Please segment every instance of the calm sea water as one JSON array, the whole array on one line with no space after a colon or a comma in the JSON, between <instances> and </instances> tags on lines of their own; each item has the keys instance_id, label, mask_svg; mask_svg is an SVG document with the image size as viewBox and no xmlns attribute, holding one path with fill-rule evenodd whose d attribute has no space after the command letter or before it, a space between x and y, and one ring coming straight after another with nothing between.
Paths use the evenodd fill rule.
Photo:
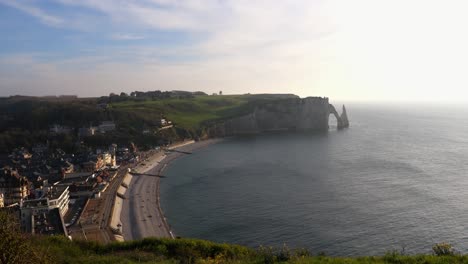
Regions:
<instances>
[{"instance_id":1,"label":"calm sea water","mask_svg":"<svg viewBox=\"0 0 468 264\"><path fill-rule=\"evenodd\" d=\"M324 134L274 134L243 138L229 139L178 159L163 173L169 177L162 181L162 207L176 235L247 245L254 247L261 245L303 247L315 252L325 252L332 255L374 255L404 248L407 253L428 253L435 242L451 242L460 252L468 252L468 108L452 106L407 105L379 106L378 105L351 105L347 106L352 128L341 131L332 130Z\"/></svg>"}]
</instances>

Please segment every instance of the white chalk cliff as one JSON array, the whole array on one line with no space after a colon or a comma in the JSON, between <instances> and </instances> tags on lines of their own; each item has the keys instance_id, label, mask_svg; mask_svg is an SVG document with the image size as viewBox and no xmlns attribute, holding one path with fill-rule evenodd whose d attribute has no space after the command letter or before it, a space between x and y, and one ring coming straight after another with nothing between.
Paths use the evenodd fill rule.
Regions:
<instances>
[{"instance_id":1,"label":"white chalk cliff","mask_svg":"<svg viewBox=\"0 0 468 264\"><path fill-rule=\"evenodd\" d=\"M327 131L329 128L329 115L334 114L337 120L337 128L341 129L349 127L349 123L345 106L343 106L343 113L339 115L334 106L330 104L328 98L316 97L309 97L304 99L296 98L291 98L279 100L256 106L254 110L250 113L242 116L233 118L221 123L216 124L209 129L208 133L213 136L227 136L249 134L254 134L275 131Z\"/></svg>"}]
</instances>

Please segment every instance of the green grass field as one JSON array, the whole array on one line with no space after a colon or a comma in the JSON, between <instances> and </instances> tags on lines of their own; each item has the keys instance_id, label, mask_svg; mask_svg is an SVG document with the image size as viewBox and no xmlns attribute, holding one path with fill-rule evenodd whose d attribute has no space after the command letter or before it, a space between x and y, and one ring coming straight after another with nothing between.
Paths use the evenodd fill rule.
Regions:
<instances>
[{"instance_id":1,"label":"green grass field","mask_svg":"<svg viewBox=\"0 0 468 264\"><path fill-rule=\"evenodd\" d=\"M193 98L180 99L176 98L172 98L163 100L133 101L118 102L111 105L111 110L119 113L126 112L131 112L140 117L146 119L151 118L155 119L159 118L162 114L179 126L188 129L194 129L198 128L203 124L207 122L221 120L240 114L248 110L248 103L252 101L252 97L240 95L232 96L201 96Z\"/></svg>"}]
</instances>

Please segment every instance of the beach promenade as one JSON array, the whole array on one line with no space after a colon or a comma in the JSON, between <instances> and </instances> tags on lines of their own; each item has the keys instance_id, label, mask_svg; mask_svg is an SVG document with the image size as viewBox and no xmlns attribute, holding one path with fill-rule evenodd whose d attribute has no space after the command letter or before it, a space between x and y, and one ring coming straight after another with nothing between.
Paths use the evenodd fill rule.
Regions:
<instances>
[{"instance_id":1,"label":"beach promenade","mask_svg":"<svg viewBox=\"0 0 468 264\"><path fill-rule=\"evenodd\" d=\"M165 237L169 238L174 236L167 222L160 206L160 194L159 196L160 181L164 181L164 178L147 175L134 175L125 194L126 199L124 199L120 218L122 226L122 231L124 240L130 240L139 239L147 237ZM163 171L169 163L184 154L176 152L161 152L156 153L144 160L135 168L135 172L139 173L155 175L164 175ZM174 149L189 152L216 142L219 140L208 140L199 142L189 141L173 145L168 149Z\"/></svg>"},{"instance_id":2,"label":"beach promenade","mask_svg":"<svg viewBox=\"0 0 468 264\"><path fill-rule=\"evenodd\" d=\"M144 175L133 176L126 194L126 198L123 202L121 215L122 231L124 240L131 240L146 237L171 237L169 230L165 223L164 218L159 206L159 177ZM155 154L135 168L135 171L139 173L158 174L164 166L162 162L166 157L165 153L161 152Z\"/></svg>"}]
</instances>

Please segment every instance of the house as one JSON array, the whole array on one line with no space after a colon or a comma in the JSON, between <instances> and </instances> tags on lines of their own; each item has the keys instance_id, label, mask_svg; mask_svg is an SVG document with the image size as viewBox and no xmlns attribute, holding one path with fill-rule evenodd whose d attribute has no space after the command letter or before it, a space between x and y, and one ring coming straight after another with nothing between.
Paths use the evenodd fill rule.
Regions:
<instances>
[{"instance_id":1,"label":"house","mask_svg":"<svg viewBox=\"0 0 468 264\"><path fill-rule=\"evenodd\" d=\"M78 96L76 95L60 95L58 98L62 100L74 100L78 99Z\"/></svg>"},{"instance_id":2,"label":"house","mask_svg":"<svg viewBox=\"0 0 468 264\"><path fill-rule=\"evenodd\" d=\"M10 168L4 167L6 168L0 169L0 193L4 193L3 194L4 205L8 205L18 203L27 197L29 193L28 188L29 184L28 180L24 177L19 175L17 171Z\"/></svg>"},{"instance_id":3,"label":"house","mask_svg":"<svg viewBox=\"0 0 468 264\"><path fill-rule=\"evenodd\" d=\"M44 144L37 144L32 147L32 152L34 153L41 154L45 153L48 149L48 146Z\"/></svg>"},{"instance_id":4,"label":"house","mask_svg":"<svg viewBox=\"0 0 468 264\"><path fill-rule=\"evenodd\" d=\"M172 125L172 121L170 121L165 118L161 118L160 121L161 127L165 127L170 126Z\"/></svg>"},{"instance_id":5,"label":"house","mask_svg":"<svg viewBox=\"0 0 468 264\"><path fill-rule=\"evenodd\" d=\"M106 164L104 160L102 155L98 155L95 160L96 165L96 169L94 170L100 170L104 168Z\"/></svg>"},{"instance_id":6,"label":"house","mask_svg":"<svg viewBox=\"0 0 468 264\"><path fill-rule=\"evenodd\" d=\"M83 173L84 172L92 172L97 171L102 169L106 164L104 160L102 155L98 155L96 156L91 156L88 161L84 162L81 165Z\"/></svg>"},{"instance_id":7,"label":"house","mask_svg":"<svg viewBox=\"0 0 468 264\"><path fill-rule=\"evenodd\" d=\"M49 130L50 133L57 134L68 134L72 132L72 129L68 127L63 126L55 124L56 125L51 126Z\"/></svg>"},{"instance_id":8,"label":"house","mask_svg":"<svg viewBox=\"0 0 468 264\"><path fill-rule=\"evenodd\" d=\"M104 121L98 126L98 130L103 133L104 133L115 130L116 128L116 126L114 122L112 121Z\"/></svg>"},{"instance_id":9,"label":"house","mask_svg":"<svg viewBox=\"0 0 468 264\"><path fill-rule=\"evenodd\" d=\"M96 182L86 181L78 181L80 182L75 182L71 184L69 189L71 198L84 197L89 198L87 197L91 197L96 194L95 193Z\"/></svg>"},{"instance_id":10,"label":"house","mask_svg":"<svg viewBox=\"0 0 468 264\"><path fill-rule=\"evenodd\" d=\"M80 137L84 137L91 136L95 135L96 132L96 128L94 127L90 127L88 128L79 128L78 132L78 136Z\"/></svg>"},{"instance_id":11,"label":"house","mask_svg":"<svg viewBox=\"0 0 468 264\"><path fill-rule=\"evenodd\" d=\"M72 173L66 174L63 180L59 182L64 183L72 183L78 181L86 181L93 176L93 172L76 172Z\"/></svg>"},{"instance_id":12,"label":"house","mask_svg":"<svg viewBox=\"0 0 468 264\"><path fill-rule=\"evenodd\" d=\"M115 155L113 155L109 153L108 154L107 152L102 154L102 158L106 166L116 166L116 162Z\"/></svg>"},{"instance_id":13,"label":"house","mask_svg":"<svg viewBox=\"0 0 468 264\"><path fill-rule=\"evenodd\" d=\"M18 157L21 159L25 160L29 160L31 159L33 155L28 151L25 149L23 148L17 152Z\"/></svg>"},{"instance_id":14,"label":"house","mask_svg":"<svg viewBox=\"0 0 468 264\"><path fill-rule=\"evenodd\" d=\"M61 165L61 171L66 174L69 173L73 173L74 171L74 165L68 161L64 161Z\"/></svg>"},{"instance_id":15,"label":"house","mask_svg":"<svg viewBox=\"0 0 468 264\"><path fill-rule=\"evenodd\" d=\"M90 161L86 161L88 162L83 162L81 165L83 173L84 172L93 172L95 171L97 166L96 167L96 162Z\"/></svg>"},{"instance_id":16,"label":"house","mask_svg":"<svg viewBox=\"0 0 468 264\"><path fill-rule=\"evenodd\" d=\"M99 103L97 106L103 109L107 109L108 108L108 104L106 103Z\"/></svg>"}]
</instances>

